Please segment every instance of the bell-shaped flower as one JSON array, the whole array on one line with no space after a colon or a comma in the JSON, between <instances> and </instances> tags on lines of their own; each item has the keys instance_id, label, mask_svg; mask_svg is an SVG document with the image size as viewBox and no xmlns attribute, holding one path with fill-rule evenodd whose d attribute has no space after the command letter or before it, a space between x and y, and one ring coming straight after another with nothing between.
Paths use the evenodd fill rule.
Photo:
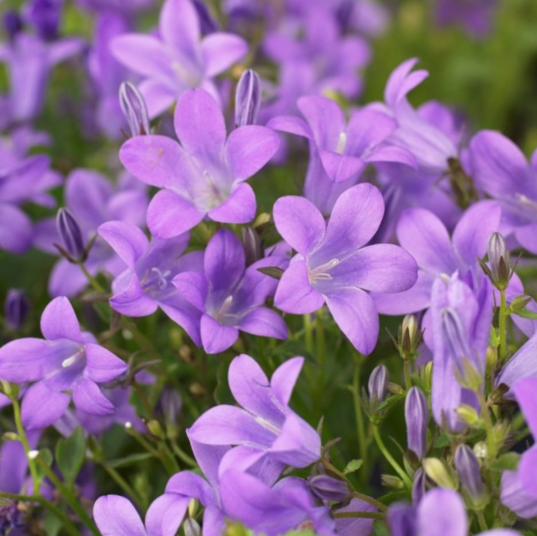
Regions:
<instances>
[{"instance_id":1,"label":"bell-shaped flower","mask_svg":"<svg viewBox=\"0 0 537 536\"><path fill-rule=\"evenodd\" d=\"M275 371L270 381L256 362L248 355L240 355L233 360L230 366L228 376L230 389L235 399L242 407L222 405L210 409L200 417L188 431L191 441L208 445L221 445L228 446L243 445L266 454L269 459L295 467L306 467L319 459L321 446L320 437L312 427L289 408L289 399L303 364L303 358L298 357L288 360Z\"/></svg>"},{"instance_id":2,"label":"bell-shaped flower","mask_svg":"<svg viewBox=\"0 0 537 536\"><path fill-rule=\"evenodd\" d=\"M201 39L199 14L190 0L166 0L160 12L159 27L159 36L140 34L128 34L115 38L111 46L113 55L128 68L144 77L139 87L146 101L150 117L155 117L167 109L188 89L202 87L217 97L218 92L212 80L217 75L225 71L235 63L241 60L248 53L248 45L241 37L228 33L212 33Z\"/></svg>"},{"instance_id":3,"label":"bell-shaped flower","mask_svg":"<svg viewBox=\"0 0 537 536\"><path fill-rule=\"evenodd\" d=\"M121 148L120 158L124 166L139 180L162 189L152 200L148 208L147 223L152 234L160 238L169 238L183 233L194 227L206 216L215 221L226 223L246 223L254 218L256 210L255 194L250 186L244 182L266 164L277 150L279 143L277 134L268 128L254 125L249 125L237 128L226 138L226 129L223 114L214 98L202 89L187 91L178 102L174 118L175 129L181 144L168 137L155 135L137 136L127 141Z\"/></svg>"},{"instance_id":4,"label":"bell-shaped flower","mask_svg":"<svg viewBox=\"0 0 537 536\"><path fill-rule=\"evenodd\" d=\"M198 346L200 343L199 325L201 314L197 309L181 296L172 283L173 278L182 271L202 270L203 252L193 252L183 255L188 245L189 239L188 233L166 240L155 238L150 242L142 231L137 227L124 222L112 221L101 225L98 230L99 234L112 248L127 267L113 282L112 289L114 294L110 300L111 307L125 316L138 317L151 315L160 307L166 315L183 328Z\"/></svg>"},{"instance_id":5,"label":"bell-shaped flower","mask_svg":"<svg viewBox=\"0 0 537 536\"><path fill-rule=\"evenodd\" d=\"M309 314L319 309L326 303L336 322L358 351L368 355L376 344L379 327L378 314L373 300L366 291L397 293L408 289L416 282L417 274L416 261L403 248L390 244L379 244L366 246L378 229L384 213L384 203L379 190L370 184L359 184L344 192L337 201L327 224L316 206L302 197L289 196L280 198L274 206L274 220L279 233L292 248L298 252L281 278L275 297L275 305L283 311L296 314Z\"/></svg>"},{"instance_id":6,"label":"bell-shaped flower","mask_svg":"<svg viewBox=\"0 0 537 536\"><path fill-rule=\"evenodd\" d=\"M334 100L324 97L312 95L301 97L298 101L298 108L306 120L293 116L283 116L272 119L267 125L272 128L307 138L318 152L323 166L329 178L335 182L342 182L360 174L369 162L401 162L415 167L415 159L406 149L386 144L385 140L397 129L397 123L383 113L372 110L364 109L353 113L348 124L340 107Z\"/></svg>"},{"instance_id":7,"label":"bell-shaped flower","mask_svg":"<svg viewBox=\"0 0 537 536\"><path fill-rule=\"evenodd\" d=\"M210 354L222 352L234 344L238 337L239 330L259 336L273 337L279 339L287 339L287 328L285 322L278 313L264 306L267 298L273 296L277 285L276 280L260 272L259 268L269 266L283 267L289 261L284 257L266 257L246 267L245 250L239 240L230 230L220 230L211 238L204 255L204 272L187 271L179 274L172 281L179 292L201 315L200 330L202 346Z\"/></svg>"},{"instance_id":8,"label":"bell-shaped flower","mask_svg":"<svg viewBox=\"0 0 537 536\"><path fill-rule=\"evenodd\" d=\"M41 320L41 329L45 339L25 338L12 341L0 348L0 378L14 383L35 382L25 393L22 404L22 422L27 429L39 429L50 425L64 414L71 400L71 395L65 392L72 391L72 398L76 407L87 413L99 415L114 413L115 407L103 394L99 385L113 381L123 375L128 369L127 364L103 347L97 344L92 335L86 332L82 332L74 311L68 299L64 297L58 297L48 304L43 313Z\"/></svg>"}]
</instances>

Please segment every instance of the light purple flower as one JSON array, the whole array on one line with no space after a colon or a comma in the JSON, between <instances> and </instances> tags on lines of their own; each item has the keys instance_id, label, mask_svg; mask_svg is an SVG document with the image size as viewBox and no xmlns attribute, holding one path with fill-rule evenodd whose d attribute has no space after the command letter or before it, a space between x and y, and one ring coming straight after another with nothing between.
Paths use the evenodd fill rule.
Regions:
<instances>
[{"instance_id":1,"label":"light purple flower","mask_svg":"<svg viewBox=\"0 0 537 536\"><path fill-rule=\"evenodd\" d=\"M416 282L417 267L413 258L400 247L389 244L380 244L365 247L377 230L383 217L384 207L382 197L378 189L369 184L359 184L340 195L327 224L317 208L309 201L300 197L289 196L280 198L274 206L274 219L278 231L290 246L298 252L281 278L275 297L275 305L283 311L296 314L307 314L316 311L326 303L339 327L361 353L368 354L373 350L377 339L379 326L377 309L372 299L366 291L386 292L400 292L409 288Z\"/></svg>"},{"instance_id":2,"label":"light purple flower","mask_svg":"<svg viewBox=\"0 0 537 536\"><path fill-rule=\"evenodd\" d=\"M276 152L279 143L277 134L265 127L250 125L234 129L226 140L226 129L223 115L216 101L203 89L187 91L180 99L175 112L175 129L181 144L168 137L151 135L134 137L123 145L120 152L120 158L125 167L137 178L148 184L162 188L151 201L147 215L148 226L154 236L168 238L184 233L195 226L206 216L215 221L226 223L246 223L253 219L256 209L255 195L251 187L243 182L262 168Z\"/></svg>"},{"instance_id":3,"label":"light purple flower","mask_svg":"<svg viewBox=\"0 0 537 536\"><path fill-rule=\"evenodd\" d=\"M105 415L114 412L115 408L102 393L98 384L109 382L118 378L128 369L127 364L97 343L92 335L86 332L82 332L74 311L68 299L64 297L58 297L48 304L43 313L41 320L41 329L45 339L25 338L9 342L0 349L0 378L14 383L35 382L25 393L22 405L22 422L27 429L37 429L46 427L62 416L68 407L72 396L64 391L72 391L73 401L76 407L88 413L99 415Z\"/></svg>"},{"instance_id":4,"label":"light purple flower","mask_svg":"<svg viewBox=\"0 0 537 536\"><path fill-rule=\"evenodd\" d=\"M226 33L212 33L202 39L200 32L200 23L197 11L189 0L166 0L160 13L159 36L136 34L129 34L118 37L112 42L112 51L118 60L130 69L145 77L139 88L146 100L150 117L155 117L167 109L189 88L203 87L218 99L218 92L211 78L226 70L245 56L248 50L246 42L238 36Z\"/></svg>"},{"instance_id":5,"label":"light purple flower","mask_svg":"<svg viewBox=\"0 0 537 536\"><path fill-rule=\"evenodd\" d=\"M404 211L397 225L396 232L399 244L413 256L419 266L417 283L406 292L396 295L374 294L375 303L379 312L392 315L414 313L429 308L431 301L431 290L436 277L443 275L449 279L456 270L463 278L471 268L477 267L477 259L485 256L490 235L498 230L502 210L496 203L489 201L482 201L467 209L456 226L451 237L444 225L435 214L425 209L417 208Z\"/></svg>"},{"instance_id":6,"label":"light purple flower","mask_svg":"<svg viewBox=\"0 0 537 536\"><path fill-rule=\"evenodd\" d=\"M202 346L210 354L222 352L234 344L238 338L239 330L259 336L272 337L279 339L287 339L287 326L279 314L264 306L266 300L274 294L277 284L276 280L260 272L258 268L268 266L283 267L289 262L283 257L267 257L256 262L246 268L244 248L237 237L229 230L220 230L211 239L204 254L204 273L187 271L174 276L173 283L183 297L200 311L201 317L200 329Z\"/></svg>"},{"instance_id":7,"label":"light purple flower","mask_svg":"<svg viewBox=\"0 0 537 536\"><path fill-rule=\"evenodd\" d=\"M170 318L184 329L198 346L201 344L199 323L200 325L201 312L181 295L172 283L173 277L184 271L202 270L203 252L193 252L183 255L190 239L188 233L169 239L153 238L150 244L144 233L137 227L124 222L112 221L101 225L98 230L100 236L110 245L127 268L114 281L112 288L114 294L109 303L113 309L127 316L137 317L151 315L160 307Z\"/></svg>"},{"instance_id":8,"label":"light purple flower","mask_svg":"<svg viewBox=\"0 0 537 536\"><path fill-rule=\"evenodd\" d=\"M242 445L258 451L275 461L295 467L306 467L319 459L321 446L320 437L314 429L289 408L289 399L305 359L299 357L288 360L275 371L270 381L256 362L250 357L244 354L235 358L230 365L228 378L231 391L236 400L242 407L222 405L210 409L200 417L188 431L189 438L193 441L207 445L221 445L225 446Z\"/></svg>"},{"instance_id":9,"label":"light purple flower","mask_svg":"<svg viewBox=\"0 0 537 536\"><path fill-rule=\"evenodd\" d=\"M79 169L72 172L67 179L64 193L65 204L76 219L81 228L85 244L94 237L100 224L113 220L119 220L136 225L142 225L148 201L145 187L128 174L122 175L115 187L103 176L94 171ZM72 296L83 290L89 284L80 267L62 258L53 268L49 281L49 293L53 296L63 295ZM119 275L125 268L125 264L102 239L97 238L84 265L92 276L103 270L115 276ZM35 246L49 253L58 254L53 243L60 243L54 219L41 220L36 226Z\"/></svg>"}]
</instances>

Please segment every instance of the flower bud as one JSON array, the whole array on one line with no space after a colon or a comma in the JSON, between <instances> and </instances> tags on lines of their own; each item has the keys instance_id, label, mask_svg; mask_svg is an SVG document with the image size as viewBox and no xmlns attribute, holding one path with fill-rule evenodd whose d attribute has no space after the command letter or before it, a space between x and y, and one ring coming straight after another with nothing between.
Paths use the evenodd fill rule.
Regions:
<instances>
[{"instance_id":1,"label":"flower bud","mask_svg":"<svg viewBox=\"0 0 537 536\"><path fill-rule=\"evenodd\" d=\"M404 483L400 478L393 475L385 474L381 474L381 482L383 486L396 490L401 490L405 487Z\"/></svg>"},{"instance_id":2,"label":"flower bud","mask_svg":"<svg viewBox=\"0 0 537 536\"><path fill-rule=\"evenodd\" d=\"M245 227L242 231L242 241L245 252L246 258L246 266L249 266L255 262L263 258L263 250L261 242L259 235L255 230L250 227Z\"/></svg>"},{"instance_id":3,"label":"flower bud","mask_svg":"<svg viewBox=\"0 0 537 536\"><path fill-rule=\"evenodd\" d=\"M201 530L200 526L196 520L191 518L187 518L189 519L186 519L183 525L184 533L185 531L185 536L199 536L201 532Z\"/></svg>"},{"instance_id":4,"label":"flower bud","mask_svg":"<svg viewBox=\"0 0 537 536\"><path fill-rule=\"evenodd\" d=\"M62 5L56 0L32 0L28 10L28 19L35 28L36 32L40 38L46 41L51 41L57 38L60 20Z\"/></svg>"},{"instance_id":5,"label":"flower bud","mask_svg":"<svg viewBox=\"0 0 537 536\"><path fill-rule=\"evenodd\" d=\"M387 392L388 376L388 371L384 365L379 365L373 369L369 379L368 386L370 401L374 403L379 403L384 401L386 397Z\"/></svg>"},{"instance_id":6,"label":"flower bud","mask_svg":"<svg viewBox=\"0 0 537 536\"><path fill-rule=\"evenodd\" d=\"M498 289L502 290L506 288L509 282L510 276L509 254L503 237L500 233L496 232L489 237L487 253L488 253L489 267L490 272L489 276L492 282Z\"/></svg>"},{"instance_id":7,"label":"flower bud","mask_svg":"<svg viewBox=\"0 0 537 536\"><path fill-rule=\"evenodd\" d=\"M253 69L249 69L244 72L239 80L236 91L235 102L235 126L239 127L256 124L257 118L261 103L261 83L258 75Z\"/></svg>"},{"instance_id":8,"label":"flower bud","mask_svg":"<svg viewBox=\"0 0 537 536\"><path fill-rule=\"evenodd\" d=\"M120 87L119 94L120 106L129 126L131 136L145 135L150 133L150 127L148 114L146 104L142 95L136 86L129 82L123 82Z\"/></svg>"},{"instance_id":9,"label":"flower bud","mask_svg":"<svg viewBox=\"0 0 537 536\"><path fill-rule=\"evenodd\" d=\"M197 12L199 22L201 31L203 34L207 34L217 32L219 28L217 22L213 18L203 0L192 0L192 3Z\"/></svg>"},{"instance_id":10,"label":"flower bud","mask_svg":"<svg viewBox=\"0 0 537 536\"><path fill-rule=\"evenodd\" d=\"M440 487L447 488L457 489L458 485L456 477L440 459L434 458L428 458L423 461L423 467L426 474L432 481Z\"/></svg>"},{"instance_id":11,"label":"flower bud","mask_svg":"<svg viewBox=\"0 0 537 536\"><path fill-rule=\"evenodd\" d=\"M162 414L166 427L166 433L169 438L173 438L177 437L179 430L178 424L179 420L179 416L182 408L183 402L181 395L177 390L169 387L165 387L161 395L158 406L160 411Z\"/></svg>"},{"instance_id":12,"label":"flower bud","mask_svg":"<svg viewBox=\"0 0 537 536\"><path fill-rule=\"evenodd\" d=\"M165 435L161 425L157 420L152 419L147 422L146 425L150 433L154 436L160 439L165 439Z\"/></svg>"},{"instance_id":13,"label":"flower bud","mask_svg":"<svg viewBox=\"0 0 537 536\"><path fill-rule=\"evenodd\" d=\"M28 299L24 290L10 289L8 292L4 306L6 322L9 328L13 330L18 330L22 327L30 309L30 304Z\"/></svg>"},{"instance_id":14,"label":"flower bud","mask_svg":"<svg viewBox=\"0 0 537 536\"><path fill-rule=\"evenodd\" d=\"M457 447L455 454L455 464L461 484L464 489L475 506L482 503L485 497L485 490L483 481L481 475L480 466L477 458L471 448L464 444L462 444Z\"/></svg>"},{"instance_id":15,"label":"flower bud","mask_svg":"<svg viewBox=\"0 0 537 536\"><path fill-rule=\"evenodd\" d=\"M414 475L414 479L412 489L412 501L414 505L418 505L421 500L426 492L426 475L424 469L421 467L417 469Z\"/></svg>"},{"instance_id":16,"label":"flower bud","mask_svg":"<svg viewBox=\"0 0 537 536\"><path fill-rule=\"evenodd\" d=\"M15 11L8 11L4 16L4 25L5 29L10 41L13 41L18 34L23 30L23 22L21 16Z\"/></svg>"},{"instance_id":17,"label":"flower bud","mask_svg":"<svg viewBox=\"0 0 537 536\"><path fill-rule=\"evenodd\" d=\"M462 404L457 408L456 412L461 418L462 420L470 426L474 426L479 422L480 418L477 412L473 406Z\"/></svg>"},{"instance_id":18,"label":"flower bud","mask_svg":"<svg viewBox=\"0 0 537 536\"><path fill-rule=\"evenodd\" d=\"M428 422L428 414L427 401L422 391L417 387L412 387L407 394L405 404L405 417L407 429L407 440L408 448L415 453L420 461L426 453L426 437Z\"/></svg>"},{"instance_id":19,"label":"flower bud","mask_svg":"<svg viewBox=\"0 0 537 536\"><path fill-rule=\"evenodd\" d=\"M309 481L310 490L317 499L321 500L343 502L349 497L350 492L348 486L344 481L325 475L317 475L308 479Z\"/></svg>"},{"instance_id":20,"label":"flower bud","mask_svg":"<svg viewBox=\"0 0 537 536\"><path fill-rule=\"evenodd\" d=\"M399 330L398 343L398 349L401 355L405 359L410 359L415 355L422 340L423 332L419 330L419 326L418 321L414 315L406 315L404 318Z\"/></svg>"},{"instance_id":21,"label":"flower bud","mask_svg":"<svg viewBox=\"0 0 537 536\"><path fill-rule=\"evenodd\" d=\"M84 260L86 256L86 253L81 229L77 221L68 209L62 208L58 210L56 221L57 229L63 249L67 256L71 261L75 262Z\"/></svg>"}]
</instances>

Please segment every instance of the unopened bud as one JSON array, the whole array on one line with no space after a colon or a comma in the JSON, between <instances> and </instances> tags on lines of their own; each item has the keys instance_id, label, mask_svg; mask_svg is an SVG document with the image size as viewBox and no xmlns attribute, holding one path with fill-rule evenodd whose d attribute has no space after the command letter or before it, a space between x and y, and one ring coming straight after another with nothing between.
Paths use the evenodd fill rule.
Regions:
<instances>
[{"instance_id":1,"label":"unopened bud","mask_svg":"<svg viewBox=\"0 0 537 536\"><path fill-rule=\"evenodd\" d=\"M32 0L29 6L27 17L35 28L36 32L40 38L46 41L51 41L57 38L60 21L62 7L61 3L53 0Z\"/></svg>"},{"instance_id":2,"label":"unopened bud","mask_svg":"<svg viewBox=\"0 0 537 536\"><path fill-rule=\"evenodd\" d=\"M177 390L169 387L165 387L161 395L159 402L159 407L166 425L166 433L169 438L176 438L179 430L178 426L179 416L182 408L183 402L181 395Z\"/></svg>"},{"instance_id":3,"label":"unopened bud","mask_svg":"<svg viewBox=\"0 0 537 536\"><path fill-rule=\"evenodd\" d=\"M480 418L476 410L471 406L465 404L462 404L457 408L456 412L461 418L462 420L470 426L477 424Z\"/></svg>"},{"instance_id":4,"label":"unopened bud","mask_svg":"<svg viewBox=\"0 0 537 536\"><path fill-rule=\"evenodd\" d=\"M404 482L400 478L393 475L385 474L381 474L381 482L383 486L392 489L397 490L401 490L405 488Z\"/></svg>"},{"instance_id":5,"label":"unopened bud","mask_svg":"<svg viewBox=\"0 0 537 536\"><path fill-rule=\"evenodd\" d=\"M165 435L161 425L157 420L152 419L147 422L146 425L149 431L152 435L161 439L165 439Z\"/></svg>"},{"instance_id":6,"label":"unopened bud","mask_svg":"<svg viewBox=\"0 0 537 536\"><path fill-rule=\"evenodd\" d=\"M217 22L213 18L203 0L192 0L192 3L197 12L199 22L201 31L203 34L207 34L216 32L219 28Z\"/></svg>"},{"instance_id":7,"label":"unopened bud","mask_svg":"<svg viewBox=\"0 0 537 536\"><path fill-rule=\"evenodd\" d=\"M129 82L123 82L120 87L119 94L120 106L127 121L132 136L146 135L150 133L150 126L146 103L142 95L136 86Z\"/></svg>"},{"instance_id":8,"label":"unopened bud","mask_svg":"<svg viewBox=\"0 0 537 536\"><path fill-rule=\"evenodd\" d=\"M387 393L388 375L387 368L383 365L379 365L373 369L369 379L368 386L370 401L374 403L379 403L384 401Z\"/></svg>"},{"instance_id":9,"label":"unopened bud","mask_svg":"<svg viewBox=\"0 0 537 536\"><path fill-rule=\"evenodd\" d=\"M473 451L477 459L484 460L487 458L488 454L488 450L486 442L482 441L478 441L475 445L474 444Z\"/></svg>"},{"instance_id":10,"label":"unopened bud","mask_svg":"<svg viewBox=\"0 0 537 536\"><path fill-rule=\"evenodd\" d=\"M485 489L481 475L479 461L470 447L464 444L462 444L457 447L455 454L455 464L461 484L474 505L481 505L485 497Z\"/></svg>"},{"instance_id":11,"label":"unopened bud","mask_svg":"<svg viewBox=\"0 0 537 536\"><path fill-rule=\"evenodd\" d=\"M406 315L404 318L399 330L398 345L399 352L404 359L410 359L414 357L422 340L423 334L419 329L418 321L414 315Z\"/></svg>"},{"instance_id":12,"label":"unopened bud","mask_svg":"<svg viewBox=\"0 0 537 536\"><path fill-rule=\"evenodd\" d=\"M199 524L195 519L189 518L184 522L183 527L185 534L185 536L200 536L201 532L201 529Z\"/></svg>"},{"instance_id":13,"label":"unopened bud","mask_svg":"<svg viewBox=\"0 0 537 536\"><path fill-rule=\"evenodd\" d=\"M500 233L496 232L490 236L487 249L490 271L489 277L496 288L503 290L507 287L510 277L510 257L503 237Z\"/></svg>"},{"instance_id":14,"label":"unopened bud","mask_svg":"<svg viewBox=\"0 0 537 536\"><path fill-rule=\"evenodd\" d=\"M257 73L253 69L249 69L244 72L239 80L236 91L235 102L235 126L239 127L256 124L257 118L261 103L261 82Z\"/></svg>"},{"instance_id":15,"label":"unopened bud","mask_svg":"<svg viewBox=\"0 0 537 536\"><path fill-rule=\"evenodd\" d=\"M10 41L13 41L18 34L23 31L23 22L21 16L15 11L8 11L4 16L4 25L5 29Z\"/></svg>"},{"instance_id":16,"label":"unopened bud","mask_svg":"<svg viewBox=\"0 0 537 536\"><path fill-rule=\"evenodd\" d=\"M492 371L496 365L496 364L498 360L498 352L497 347L489 346L488 345L486 352L486 361L487 371Z\"/></svg>"},{"instance_id":17,"label":"unopened bud","mask_svg":"<svg viewBox=\"0 0 537 536\"><path fill-rule=\"evenodd\" d=\"M321 500L343 502L349 497L350 492L348 486L345 481L334 478L327 475L317 475L309 478L309 483L310 489L315 497Z\"/></svg>"},{"instance_id":18,"label":"unopened bud","mask_svg":"<svg viewBox=\"0 0 537 536\"><path fill-rule=\"evenodd\" d=\"M440 487L447 488L458 489L457 480L446 465L439 459L435 458L428 458L423 461L423 465L426 475L436 484Z\"/></svg>"},{"instance_id":19,"label":"unopened bud","mask_svg":"<svg viewBox=\"0 0 537 536\"><path fill-rule=\"evenodd\" d=\"M426 438L428 423L428 414L427 401L422 391L417 387L412 387L407 394L405 402L405 417L407 429L407 440L408 448L415 453L420 461L425 454L427 446L426 443Z\"/></svg>"},{"instance_id":20,"label":"unopened bud","mask_svg":"<svg viewBox=\"0 0 537 536\"><path fill-rule=\"evenodd\" d=\"M532 300L532 298L528 296L522 295L515 297L511 302L509 308L510 312L516 313L517 312L522 310L526 308L526 307Z\"/></svg>"},{"instance_id":21,"label":"unopened bud","mask_svg":"<svg viewBox=\"0 0 537 536\"><path fill-rule=\"evenodd\" d=\"M13 330L18 330L22 327L30 309L30 304L28 299L24 290L10 289L8 292L4 306L6 322L9 328Z\"/></svg>"},{"instance_id":22,"label":"unopened bud","mask_svg":"<svg viewBox=\"0 0 537 536\"><path fill-rule=\"evenodd\" d=\"M259 235L255 230L250 227L245 227L242 231L242 236L241 236L246 258L246 266L250 266L250 265L264 257L263 252L262 244Z\"/></svg>"},{"instance_id":23,"label":"unopened bud","mask_svg":"<svg viewBox=\"0 0 537 536\"><path fill-rule=\"evenodd\" d=\"M416 470L414 475L414 479L412 489L412 500L414 505L418 505L421 500L426 492L426 475L424 469L421 467Z\"/></svg>"},{"instance_id":24,"label":"unopened bud","mask_svg":"<svg viewBox=\"0 0 537 536\"><path fill-rule=\"evenodd\" d=\"M67 253L68 258L73 262L81 261L85 259L86 253L81 229L77 221L68 209L64 208L60 208L57 214L56 223L57 229L64 252Z\"/></svg>"}]
</instances>

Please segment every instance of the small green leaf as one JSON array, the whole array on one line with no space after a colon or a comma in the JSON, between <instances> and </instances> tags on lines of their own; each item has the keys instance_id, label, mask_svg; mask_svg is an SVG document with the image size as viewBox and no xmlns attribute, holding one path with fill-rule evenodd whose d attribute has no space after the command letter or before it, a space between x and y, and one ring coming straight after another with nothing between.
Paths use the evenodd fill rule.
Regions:
<instances>
[{"instance_id":1,"label":"small green leaf","mask_svg":"<svg viewBox=\"0 0 537 536\"><path fill-rule=\"evenodd\" d=\"M506 470L515 471L517 470L520 458L520 455L514 452L510 452L501 456L497 459L490 462L489 464L489 468L495 471L502 471Z\"/></svg>"},{"instance_id":2,"label":"small green leaf","mask_svg":"<svg viewBox=\"0 0 537 536\"><path fill-rule=\"evenodd\" d=\"M377 411L381 411L389 409L401 400L405 398L405 394L399 394L401 395L397 395L391 396L384 401L377 407Z\"/></svg>"},{"instance_id":3,"label":"small green leaf","mask_svg":"<svg viewBox=\"0 0 537 536\"><path fill-rule=\"evenodd\" d=\"M345 474L347 474L352 473L358 470L362 466L363 462L361 459L354 459L356 460L351 460L346 466L343 472Z\"/></svg>"},{"instance_id":4,"label":"small green leaf","mask_svg":"<svg viewBox=\"0 0 537 536\"><path fill-rule=\"evenodd\" d=\"M70 487L74 485L76 478L84 463L86 450L86 442L83 430L80 426L68 438L59 440L56 449L56 458L57 464L64 478L66 485Z\"/></svg>"},{"instance_id":5,"label":"small green leaf","mask_svg":"<svg viewBox=\"0 0 537 536\"><path fill-rule=\"evenodd\" d=\"M106 462L106 465L113 468L120 468L129 466L152 458L153 454L146 452L142 453L138 453L127 456L123 458L112 460Z\"/></svg>"},{"instance_id":6,"label":"small green leaf","mask_svg":"<svg viewBox=\"0 0 537 536\"><path fill-rule=\"evenodd\" d=\"M284 270L278 267L264 267L256 269L260 272L277 280L281 279L282 276L284 272Z\"/></svg>"},{"instance_id":7,"label":"small green leaf","mask_svg":"<svg viewBox=\"0 0 537 536\"><path fill-rule=\"evenodd\" d=\"M513 314L521 317L527 319L537 319L537 313L526 308L515 311L515 312L511 313Z\"/></svg>"}]
</instances>

